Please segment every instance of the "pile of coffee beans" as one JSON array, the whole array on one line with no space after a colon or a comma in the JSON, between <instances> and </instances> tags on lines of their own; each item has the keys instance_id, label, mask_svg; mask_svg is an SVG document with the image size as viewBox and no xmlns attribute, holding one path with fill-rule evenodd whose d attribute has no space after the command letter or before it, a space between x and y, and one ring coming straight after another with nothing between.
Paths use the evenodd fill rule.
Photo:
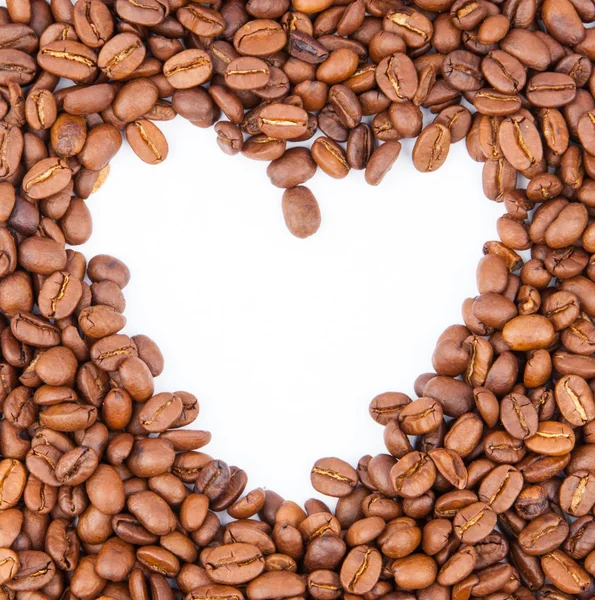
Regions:
<instances>
[{"instance_id":1,"label":"pile of coffee beans","mask_svg":"<svg viewBox=\"0 0 595 600\"><path fill-rule=\"evenodd\" d=\"M0 13L0 456L0 600L466 600L595 599L595 74L595 33L594 0L327 0L76 0L9 0ZM284 190L282 207L289 230L300 238L313 234L321 223L318 203L304 183L319 169L337 179L363 168L368 183L378 184L399 156L402 138L416 138L412 160L419 171L434 171L445 162L451 144L465 139L470 156L483 164L484 195L503 204L506 213L497 221L500 240L487 242L477 269L478 296L462 303L463 325L448 327L438 340L432 360L434 371L417 377L414 398L393 391L373 398L369 413L383 427L387 454L363 457L355 468L339 458L322 458L310 471L314 489L338 500L335 509L314 498L302 506L259 488L246 493L247 473L201 452L211 434L186 428L199 416L198 400L190 392L156 392L154 380L163 370L163 356L148 336L123 334L128 267L110 255L87 258L71 248L88 240L93 227L86 199L100 188L125 137L136 154L151 165L165 160L169 147L156 122L178 114L200 127L215 127L222 150L267 162L271 182ZM311 147L287 145L312 139Z\"/></svg>"}]
</instances>

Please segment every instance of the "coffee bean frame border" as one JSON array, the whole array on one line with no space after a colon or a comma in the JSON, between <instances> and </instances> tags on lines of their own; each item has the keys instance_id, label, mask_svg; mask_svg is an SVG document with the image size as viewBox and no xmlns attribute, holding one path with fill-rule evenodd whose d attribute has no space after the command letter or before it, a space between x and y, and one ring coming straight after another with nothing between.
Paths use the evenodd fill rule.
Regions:
<instances>
[{"instance_id":1,"label":"coffee bean frame border","mask_svg":"<svg viewBox=\"0 0 595 600\"><path fill-rule=\"evenodd\" d=\"M306 600L513 600L595 598L595 261L595 107L592 62L595 58L595 4L590 0L414 0L210 0L202 3L183 0L10 0L0 11L0 347L0 600ZM373 398L369 413L383 427L387 454L363 457L355 468L337 457L319 459L310 471L316 491L338 499L334 509L313 498L302 506L259 488L248 492L246 472L203 453L211 433L187 428L200 413L197 398L188 392L156 392L154 380L164 369L159 347L145 335L127 336L123 290L131 277L124 263L106 254L87 259L72 248L89 240L93 222L85 200L100 188L124 137L141 160L155 165L167 158L168 143L156 123L179 114L198 127L215 127L222 151L268 162L267 175L283 192L282 209L289 231L300 238L314 234L320 223L318 203L305 184L319 169L337 179L363 168L367 182L376 186L399 158L403 138L416 138L411 160L419 171L434 171L445 163L451 144L465 140L471 159L483 163L484 195L502 203L506 213L498 220L498 241L487 242L477 269L478 296L462 303L463 324L451 326L439 337L432 359L434 371L416 378L415 399L394 391ZM422 109L436 118L425 128Z\"/></svg>"}]
</instances>

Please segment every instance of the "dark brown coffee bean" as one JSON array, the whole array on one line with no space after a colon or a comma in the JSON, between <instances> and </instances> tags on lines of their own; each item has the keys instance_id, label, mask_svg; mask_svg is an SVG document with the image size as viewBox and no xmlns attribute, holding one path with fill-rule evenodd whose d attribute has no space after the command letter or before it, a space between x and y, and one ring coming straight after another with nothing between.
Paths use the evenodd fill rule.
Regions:
<instances>
[{"instance_id":1,"label":"dark brown coffee bean","mask_svg":"<svg viewBox=\"0 0 595 600\"><path fill-rule=\"evenodd\" d=\"M319 64L323 62L328 58L329 54L327 49L309 33L295 29L289 32L288 43L288 53L292 56L309 64Z\"/></svg>"},{"instance_id":2,"label":"dark brown coffee bean","mask_svg":"<svg viewBox=\"0 0 595 600\"><path fill-rule=\"evenodd\" d=\"M472 91L479 90L482 86L482 73L480 69L481 60L479 56L465 50L455 50L447 55L441 66L443 78L453 87L462 91Z\"/></svg>"}]
</instances>

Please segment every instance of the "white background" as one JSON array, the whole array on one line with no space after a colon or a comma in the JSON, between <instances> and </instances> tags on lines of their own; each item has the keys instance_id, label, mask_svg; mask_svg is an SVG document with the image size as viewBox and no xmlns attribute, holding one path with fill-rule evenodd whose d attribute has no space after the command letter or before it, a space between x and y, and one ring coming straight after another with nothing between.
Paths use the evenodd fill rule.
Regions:
<instances>
[{"instance_id":1,"label":"white background","mask_svg":"<svg viewBox=\"0 0 595 600\"><path fill-rule=\"evenodd\" d=\"M157 168L143 163L125 146L112 162L111 174L102 189L88 200L94 219L94 236L82 249L88 257L104 252L123 259L132 270L132 282L126 289L128 334L146 333L158 342L166 358L166 370L156 382L156 391L189 390L198 396L202 410L193 427L212 431L214 440L204 451L248 471L250 489L261 485L302 503L314 493L308 479L313 461L323 456L340 456L355 465L362 455L383 452L382 429L368 415L369 400L383 391L401 391L413 396L413 381L418 374L431 370L431 355L436 338L447 325L461 321L460 306L465 297L476 295L475 270L485 240L496 239L495 223L503 208L484 198L481 188L481 166L468 158L463 141L453 147L445 166L435 174L419 174L410 163L412 143L406 141L399 160L379 187L366 186L362 172L352 172L345 180L335 181L320 172L308 183L321 205L322 226L314 237L301 241L288 234L281 213L281 191L271 185L265 173L267 164L224 155L217 147L213 130L201 130L180 118L161 125L170 142L170 157Z\"/></svg>"}]
</instances>

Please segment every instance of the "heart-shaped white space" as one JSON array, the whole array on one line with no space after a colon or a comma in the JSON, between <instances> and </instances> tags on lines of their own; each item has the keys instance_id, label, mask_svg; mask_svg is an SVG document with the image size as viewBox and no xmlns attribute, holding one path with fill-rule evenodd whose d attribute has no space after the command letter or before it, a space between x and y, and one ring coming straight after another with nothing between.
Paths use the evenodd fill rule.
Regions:
<instances>
[{"instance_id":1,"label":"heart-shaped white space","mask_svg":"<svg viewBox=\"0 0 595 600\"><path fill-rule=\"evenodd\" d=\"M471 161L462 142L453 147L444 169L429 175L416 172L410 160L411 143L406 142L398 161L378 189L367 186L361 173L352 172L346 180L336 181L319 172L308 184L321 204L322 226L316 235L304 241L291 236L284 225L280 207L282 191L269 184L264 164L220 153L212 130L201 130L180 119L162 125L171 145L168 161L156 168L141 163L127 147L120 152L104 187L89 200L94 222L94 236L82 249L87 256L105 252L123 259L132 270L132 283L126 288L128 333L145 333L157 341L166 357L166 371L156 382L157 391L187 389L199 397L202 413L191 427L210 430L214 439L205 452L248 470L250 488L262 485L298 502L312 495L308 477L312 463L321 456L337 455L355 464L361 455L383 452L382 429L368 417L368 403L375 394L392 389L412 394L416 375L431 369L431 355L436 338L445 326L461 321L460 308L463 298L476 294L475 269L484 241L495 238L495 223L503 208L483 198L480 166Z\"/></svg>"}]
</instances>

